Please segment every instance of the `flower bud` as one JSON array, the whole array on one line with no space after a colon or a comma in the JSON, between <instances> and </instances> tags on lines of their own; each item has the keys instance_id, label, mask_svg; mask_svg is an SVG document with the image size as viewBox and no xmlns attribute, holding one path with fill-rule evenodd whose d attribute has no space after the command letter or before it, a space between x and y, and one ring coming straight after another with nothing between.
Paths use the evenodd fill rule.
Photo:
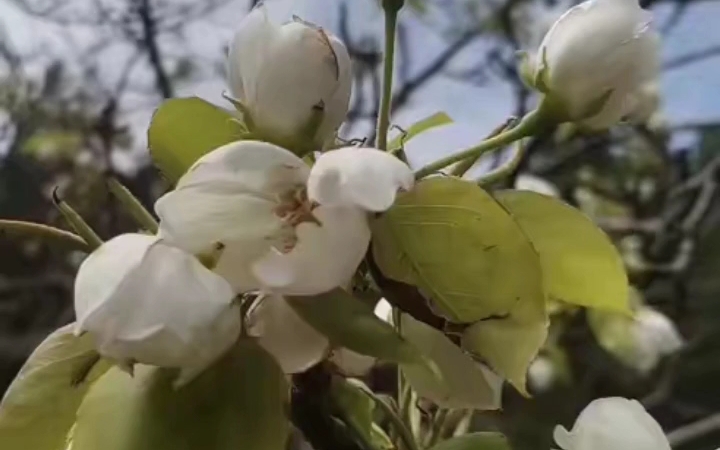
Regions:
<instances>
[{"instance_id":1,"label":"flower bud","mask_svg":"<svg viewBox=\"0 0 720 450\"><path fill-rule=\"evenodd\" d=\"M660 426L638 401L618 397L596 399L584 409L570 431L558 425L554 431L554 439L562 450L628 449L637 450L670 450L670 445Z\"/></svg>"},{"instance_id":2,"label":"flower bud","mask_svg":"<svg viewBox=\"0 0 720 450\"><path fill-rule=\"evenodd\" d=\"M651 15L641 8L636 0L589 0L570 9L557 20L545 36L536 55L523 62L523 71L533 73L531 84L546 95L564 121L575 121L589 129L604 129L620 120L632 112L636 92L657 73L658 59L657 53L658 35L650 29Z\"/></svg>"},{"instance_id":3,"label":"flower bud","mask_svg":"<svg viewBox=\"0 0 720 450\"><path fill-rule=\"evenodd\" d=\"M227 64L230 88L233 96L243 105L246 122L253 132L263 139L282 144L303 142L305 147L322 145L332 137L344 119L348 109L352 81L349 55L343 43L336 37L320 28L296 19L283 25L271 23L264 7L260 6L251 12L242 22L230 46Z\"/></svg>"},{"instance_id":4,"label":"flower bud","mask_svg":"<svg viewBox=\"0 0 720 450\"><path fill-rule=\"evenodd\" d=\"M648 306L641 306L636 313L632 330L635 341L635 356L632 361L634 366L642 373L647 373L654 369L662 357L669 355L679 350L685 343L672 321L662 313Z\"/></svg>"}]
</instances>

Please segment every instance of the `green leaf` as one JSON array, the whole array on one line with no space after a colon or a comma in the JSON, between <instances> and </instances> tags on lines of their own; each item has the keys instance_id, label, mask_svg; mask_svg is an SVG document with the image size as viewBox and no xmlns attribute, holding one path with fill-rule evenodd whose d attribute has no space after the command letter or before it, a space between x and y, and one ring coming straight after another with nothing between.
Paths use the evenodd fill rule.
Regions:
<instances>
[{"instance_id":1,"label":"green leaf","mask_svg":"<svg viewBox=\"0 0 720 450\"><path fill-rule=\"evenodd\" d=\"M413 190L399 195L393 207L372 222L373 239L372 249L375 262L386 277L416 286L431 299L439 312L452 322L471 323L481 319L508 314L519 301L543 301L542 276L539 257L522 231L507 211L486 192L473 183L450 177L433 177L419 181Z\"/></svg>"},{"instance_id":2,"label":"green leaf","mask_svg":"<svg viewBox=\"0 0 720 450\"><path fill-rule=\"evenodd\" d=\"M341 409L345 420L352 425L355 429L363 432L369 440L373 421L375 404L372 398L367 395L361 389L345 378L339 377L333 377L331 385L331 394L336 403Z\"/></svg>"},{"instance_id":3,"label":"green leaf","mask_svg":"<svg viewBox=\"0 0 720 450\"><path fill-rule=\"evenodd\" d=\"M347 348L355 352L399 363L423 364L427 362L418 349L397 333L392 326L375 316L372 308L342 289L338 288L329 292L310 297L290 296L286 297L288 303L304 320L318 331L328 337L332 345Z\"/></svg>"},{"instance_id":4,"label":"green leaf","mask_svg":"<svg viewBox=\"0 0 720 450\"><path fill-rule=\"evenodd\" d=\"M415 123L398 136L391 140L388 146L389 151L396 151L402 147L403 143L424 132L436 127L451 123L454 121L444 112L438 112Z\"/></svg>"},{"instance_id":5,"label":"green leaf","mask_svg":"<svg viewBox=\"0 0 720 450\"><path fill-rule=\"evenodd\" d=\"M148 131L148 143L151 155L155 163L170 182L174 183L201 157L216 148L228 143L242 139L245 131L238 119L229 112L196 97L167 100L156 110Z\"/></svg>"},{"instance_id":6,"label":"green leaf","mask_svg":"<svg viewBox=\"0 0 720 450\"><path fill-rule=\"evenodd\" d=\"M105 375L91 390L79 410L77 423L72 437L74 450L235 450L239 449L266 450L284 450L289 432L286 410L289 400L289 389L284 375L272 356L251 340L243 340L223 358L187 385L177 389L173 386L177 371L137 365L134 377L115 369Z\"/></svg>"},{"instance_id":7,"label":"green leaf","mask_svg":"<svg viewBox=\"0 0 720 450\"><path fill-rule=\"evenodd\" d=\"M370 390L361 381L339 377L334 377L331 386L331 394L336 404L342 411L342 415L345 421L352 426L356 432L362 433L365 441L374 443L375 448L382 450L390 450L394 448L392 441L374 421L375 402L373 398L367 395L363 390Z\"/></svg>"},{"instance_id":8,"label":"green leaf","mask_svg":"<svg viewBox=\"0 0 720 450\"><path fill-rule=\"evenodd\" d=\"M66 437L75 420L76 412L91 385L106 371L112 366L109 362L99 359L90 336L76 337L73 333L74 324L70 324L55 331L42 342L32 354L6 392L0 405L0 447L4 450L64 450L66 446Z\"/></svg>"},{"instance_id":9,"label":"green leaf","mask_svg":"<svg viewBox=\"0 0 720 450\"><path fill-rule=\"evenodd\" d=\"M530 364L535 358L547 338L549 322L545 310L536 302L522 300L507 318L480 321L467 328L463 333L461 340L462 347L481 357L485 361L500 375L506 379L522 394L527 396L526 383L527 370Z\"/></svg>"},{"instance_id":10,"label":"green leaf","mask_svg":"<svg viewBox=\"0 0 720 450\"><path fill-rule=\"evenodd\" d=\"M630 313L628 283L622 259L608 236L580 211L554 198L528 191L504 191L497 194L496 198L509 212L530 239L540 258L543 274L543 283L550 299L587 307Z\"/></svg>"},{"instance_id":11,"label":"green leaf","mask_svg":"<svg viewBox=\"0 0 720 450\"><path fill-rule=\"evenodd\" d=\"M414 367L401 365L403 373L408 381L421 397L427 398L443 408L469 408L489 410L500 408L501 383L493 383L493 375L478 362L447 338L444 334L432 327L406 314L401 314L401 334L419 348L436 364L442 375L442 379L428 377L426 372L420 371Z\"/></svg>"},{"instance_id":12,"label":"green leaf","mask_svg":"<svg viewBox=\"0 0 720 450\"><path fill-rule=\"evenodd\" d=\"M441 442L432 447L431 450L512 450L512 449L506 437L499 433L487 432L481 432L477 433L472 433L457 437L452 438Z\"/></svg>"}]
</instances>

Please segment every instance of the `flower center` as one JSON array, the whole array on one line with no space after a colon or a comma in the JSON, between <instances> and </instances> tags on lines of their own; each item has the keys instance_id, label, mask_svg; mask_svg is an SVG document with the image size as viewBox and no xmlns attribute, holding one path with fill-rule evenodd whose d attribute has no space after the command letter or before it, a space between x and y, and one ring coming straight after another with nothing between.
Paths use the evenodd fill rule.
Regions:
<instances>
[{"instance_id":1,"label":"flower center","mask_svg":"<svg viewBox=\"0 0 720 450\"><path fill-rule=\"evenodd\" d=\"M301 185L278 195L278 205L274 208L274 213L281 218L289 231L284 237L282 244L278 250L285 254L289 252L295 247L298 239L294 228L302 223L307 222L313 223L318 226L322 226L320 220L313 214L313 210L319 205L308 199L306 187Z\"/></svg>"}]
</instances>

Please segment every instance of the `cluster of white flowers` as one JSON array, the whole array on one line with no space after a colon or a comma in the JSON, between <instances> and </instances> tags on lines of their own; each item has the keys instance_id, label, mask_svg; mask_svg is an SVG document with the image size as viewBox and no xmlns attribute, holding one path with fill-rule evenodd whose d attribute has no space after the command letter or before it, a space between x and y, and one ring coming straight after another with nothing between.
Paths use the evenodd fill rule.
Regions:
<instances>
[{"instance_id":1,"label":"cluster of white flowers","mask_svg":"<svg viewBox=\"0 0 720 450\"><path fill-rule=\"evenodd\" d=\"M251 138L226 144L202 156L154 206L160 221L157 235L125 234L107 241L82 263L75 284L76 333L91 333L101 354L130 370L135 363L182 369L178 384L188 382L232 346L243 332L253 337L276 358L286 374L301 372L327 357L348 375L364 374L375 360L344 349L333 349L328 339L303 321L283 296L309 296L348 286L368 249L371 236L367 215L390 209L399 191L413 189L414 175L410 168L391 153L372 148L336 147L336 133L347 112L351 89L350 57L341 41L323 29L299 20L282 25L272 24L261 5L244 19L230 46L227 65L230 99L241 112ZM542 93L556 122L571 121L595 129L605 128L626 117L646 115L648 94L657 75L657 38L650 28L648 15L635 0L590 0L566 11L543 36L536 54L525 59L524 72L528 82ZM570 432L558 427L554 437L563 450L588 450L600 448L669 449L661 429L638 403L621 399L603 399L589 405ZM458 359L444 347L455 346L438 331L437 337L411 327L403 333L408 340ZM502 380L474 360L460 376L482 376L493 395L490 408L499 408ZM524 176L516 187L559 197L557 188L543 180ZM455 399L423 391L424 396L446 407L466 407ZM248 292L259 296L244 318L237 299ZM312 165L294 153L299 144L314 157ZM388 302L380 302L375 314L389 322ZM535 363L534 370L543 374L547 368Z\"/></svg>"},{"instance_id":2,"label":"cluster of white flowers","mask_svg":"<svg viewBox=\"0 0 720 450\"><path fill-rule=\"evenodd\" d=\"M154 207L160 219L158 235L126 234L107 241L82 263L74 286L78 333L89 332L95 339L100 353L127 367L136 362L183 369L180 381L187 381L227 350L237 339L244 325L275 356L288 373L304 370L328 354L328 341L304 323L284 301L282 295L313 295L348 285L366 252L371 237L366 214L385 210L391 206L398 191L412 188L415 179L409 167L389 153L369 148L346 147L321 153L312 166L285 148L259 140L243 140L224 145L199 159L178 182L175 189L161 197ZM230 48L228 64L230 89L256 135L278 137L280 141L297 139L317 113L322 119L309 140L320 150L322 145L332 140L348 109L350 78L348 53L340 41L320 28L298 21L281 26L270 23L262 6L243 20ZM263 292L264 298L243 323L236 296L251 292ZM301 97L288 98L289 91L302 93ZM285 69L287 64L294 65L291 77ZM200 263L209 254L212 263Z\"/></svg>"}]
</instances>

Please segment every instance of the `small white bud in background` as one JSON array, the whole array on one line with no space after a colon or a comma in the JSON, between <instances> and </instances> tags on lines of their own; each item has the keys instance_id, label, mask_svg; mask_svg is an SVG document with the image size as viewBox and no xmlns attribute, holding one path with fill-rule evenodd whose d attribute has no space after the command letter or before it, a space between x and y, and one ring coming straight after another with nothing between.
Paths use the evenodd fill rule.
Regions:
<instances>
[{"instance_id":1,"label":"small white bud in background","mask_svg":"<svg viewBox=\"0 0 720 450\"><path fill-rule=\"evenodd\" d=\"M669 442L660 426L638 401L617 397L595 399L581 412L570 432L560 425L556 427L554 433L554 440L562 450L596 450L600 449L631 450L671 450Z\"/></svg>"},{"instance_id":2,"label":"small white bud in background","mask_svg":"<svg viewBox=\"0 0 720 450\"><path fill-rule=\"evenodd\" d=\"M551 388L555 382L557 377L556 370L552 361L548 358L539 355L530 365L528 371L528 382L533 389L538 392L544 392Z\"/></svg>"},{"instance_id":3,"label":"small white bud in background","mask_svg":"<svg viewBox=\"0 0 720 450\"><path fill-rule=\"evenodd\" d=\"M653 369L663 357L678 351L684 343L673 322L665 315L651 307L643 306L637 310L633 327L633 333L635 341L636 357L634 358L637 369L641 372L646 373Z\"/></svg>"}]
</instances>

